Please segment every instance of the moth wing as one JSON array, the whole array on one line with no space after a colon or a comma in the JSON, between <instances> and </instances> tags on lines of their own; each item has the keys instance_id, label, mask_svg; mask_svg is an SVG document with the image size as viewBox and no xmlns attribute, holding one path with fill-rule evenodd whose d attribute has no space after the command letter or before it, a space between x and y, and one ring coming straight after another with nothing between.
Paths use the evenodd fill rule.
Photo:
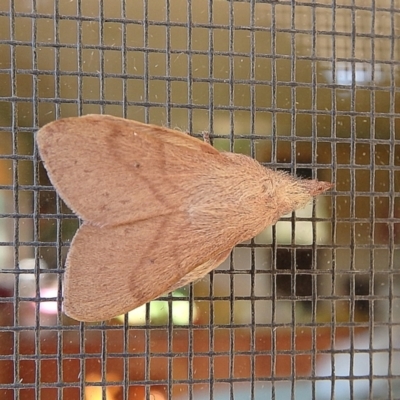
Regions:
<instances>
[{"instance_id":1,"label":"moth wing","mask_svg":"<svg viewBox=\"0 0 400 400\"><path fill-rule=\"evenodd\" d=\"M178 205L183 207L193 192L191 187L197 184L206 175L203 167L211 164L211 160L222 155L210 145L181 132L106 115L89 115L84 117L60 119L44 126L37 134L38 147L51 181L67 205L83 219L100 225L126 223L171 213Z\"/></svg>"},{"instance_id":2,"label":"moth wing","mask_svg":"<svg viewBox=\"0 0 400 400\"><path fill-rule=\"evenodd\" d=\"M127 312L204 275L219 265L229 254L230 248L219 249L201 233L192 232L187 216L182 212L171 218L164 216L125 225L100 227L84 223L74 237L67 259L64 287L64 310L66 314L75 319L83 321L96 321L105 320ZM181 240L186 237L186 242Z\"/></svg>"}]
</instances>

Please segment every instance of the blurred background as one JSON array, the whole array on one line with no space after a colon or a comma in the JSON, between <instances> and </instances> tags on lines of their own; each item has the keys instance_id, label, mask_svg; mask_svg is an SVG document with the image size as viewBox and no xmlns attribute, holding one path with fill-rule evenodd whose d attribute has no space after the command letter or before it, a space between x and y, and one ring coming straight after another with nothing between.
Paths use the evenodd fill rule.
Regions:
<instances>
[{"instance_id":1,"label":"blurred background","mask_svg":"<svg viewBox=\"0 0 400 400\"><path fill-rule=\"evenodd\" d=\"M140 399L269 399L305 398L326 399L400 398L400 45L400 0L337 2L195 0L124 0L109 2L90 0L0 0L0 399ZM238 245L225 263L202 280L118 318L97 324L81 324L62 314L62 283L65 257L79 221L56 194L47 177L33 139L38 128L55 119L90 113L105 113L178 129L201 138L201 131L209 131L216 149L246 154L274 169L283 169L300 176L334 182L334 189L301 211L288 215L251 241Z\"/></svg>"}]
</instances>

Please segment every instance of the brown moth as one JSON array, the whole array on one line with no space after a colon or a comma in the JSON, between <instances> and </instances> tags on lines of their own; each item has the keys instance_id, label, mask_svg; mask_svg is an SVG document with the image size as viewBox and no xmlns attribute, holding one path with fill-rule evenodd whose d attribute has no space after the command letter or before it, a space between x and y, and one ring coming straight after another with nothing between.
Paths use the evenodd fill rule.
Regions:
<instances>
[{"instance_id":1,"label":"brown moth","mask_svg":"<svg viewBox=\"0 0 400 400\"><path fill-rule=\"evenodd\" d=\"M222 263L235 245L253 237L278 220L281 216L306 205L312 198L330 188L330 183L313 180L303 180L265 168L252 158L243 155L217 151L209 144L178 131L106 115L88 115L81 117L62 119L48 124L37 132L38 147L51 181L64 201L84 222L75 235L67 257L64 287L64 310L67 315L81 321L99 321L117 316L202 277Z\"/></svg>"}]
</instances>

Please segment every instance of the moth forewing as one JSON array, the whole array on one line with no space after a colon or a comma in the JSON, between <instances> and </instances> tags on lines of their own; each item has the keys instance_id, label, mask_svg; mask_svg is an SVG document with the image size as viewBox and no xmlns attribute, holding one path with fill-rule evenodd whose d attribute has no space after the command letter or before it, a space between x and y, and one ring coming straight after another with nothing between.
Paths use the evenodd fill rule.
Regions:
<instances>
[{"instance_id":1,"label":"moth forewing","mask_svg":"<svg viewBox=\"0 0 400 400\"><path fill-rule=\"evenodd\" d=\"M67 205L84 220L103 225L114 225L166 214L181 206L194 190L196 186L206 179L200 168L206 169L204 161L212 164L214 159L219 157L220 153L211 146L183 133L110 116L90 115L84 117L62 119L51 123L40 129L37 135L37 143L51 181Z\"/></svg>"},{"instance_id":2,"label":"moth forewing","mask_svg":"<svg viewBox=\"0 0 400 400\"><path fill-rule=\"evenodd\" d=\"M170 216L162 216L130 224L108 227L101 227L85 224L79 229L72 243L67 259L64 293L64 312L73 318L83 321L95 321L111 318L131 310L157 297L177 288L176 283L181 282L180 286L203 276L211 269L219 265L231 251L226 249L222 259L220 252L205 236L203 232L193 232L186 217L183 213L170 219ZM187 240L183 241L182 234Z\"/></svg>"}]
</instances>

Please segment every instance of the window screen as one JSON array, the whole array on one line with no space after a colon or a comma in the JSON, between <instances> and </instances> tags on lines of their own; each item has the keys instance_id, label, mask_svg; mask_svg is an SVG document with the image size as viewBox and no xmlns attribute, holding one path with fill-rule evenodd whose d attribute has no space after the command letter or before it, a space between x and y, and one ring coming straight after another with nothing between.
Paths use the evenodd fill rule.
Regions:
<instances>
[{"instance_id":1,"label":"window screen","mask_svg":"<svg viewBox=\"0 0 400 400\"><path fill-rule=\"evenodd\" d=\"M146 399L400 399L400 58L400 0L313 1L143 0L98 1L90 0L1 0L0 5L0 399L105 399L109 400ZM63 279L65 260L72 239L81 221L61 200L48 179L35 142L35 132L49 121L91 113L112 115L182 130L201 138L201 131L209 131L215 149L245 154L273 169L282 169L299 176L333 182L334 188L301 210L286 216L250 241L238 245L222 265L206 277L120 317L97 323L80 323L63 314ZM110 275L108 290L117 290ZM182 238L182 247L190 243Z\"/></svg>"}]
</instances>

